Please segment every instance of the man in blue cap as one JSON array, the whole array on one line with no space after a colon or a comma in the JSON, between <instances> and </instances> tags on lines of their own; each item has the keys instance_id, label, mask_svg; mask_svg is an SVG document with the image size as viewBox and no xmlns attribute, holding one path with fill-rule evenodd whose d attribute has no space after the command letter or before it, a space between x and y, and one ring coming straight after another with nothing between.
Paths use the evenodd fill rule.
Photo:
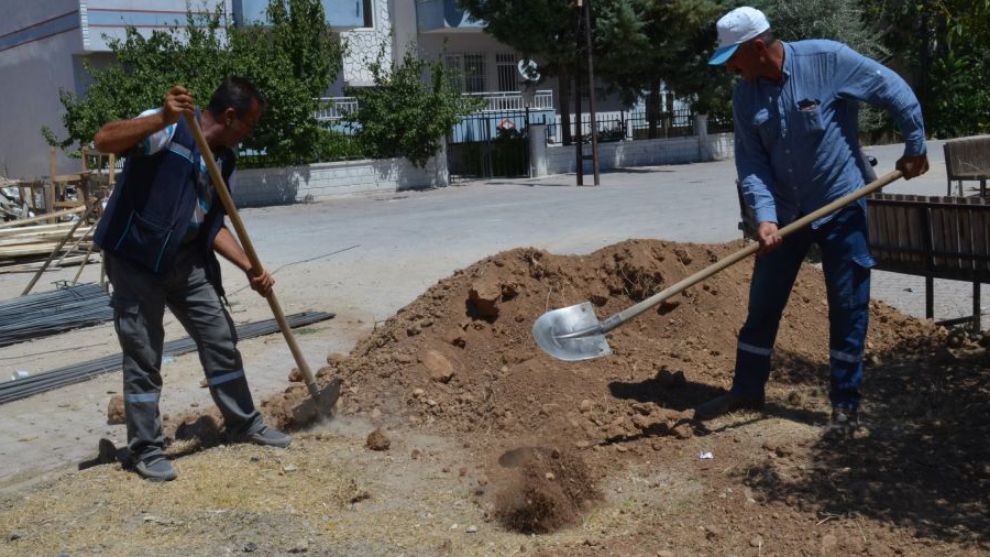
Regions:
<instances>
[{"instance_id":1,"label":"man in blue cap","mask_svg":"<svg viewBox=\"0 0 990 557\"><path fill-rule=\"evenodd\" d=\"M763 408L772 352L781 316L802 261L812 243L820 245L829 304L830 394L833 427L846 432L858 424L864 348L868 322L870 269L875 263L869 252L865 201L860 201L813 222L811 227L782 240L777 229L864 185L871 173L859 151L857 117L860 100L887 110L900 127L906 147L896 166L908 180L928 171L924 129L920 106L909 86L893 71L838 42L823 40L784 42L775 38L765 14L751 7L739 7L717 21L719 47L708 62L741 76L734 90L735 161L745 204L755 213L760 251L756 260L750 290L749 313L738 339L734 379L731 391L696 408L696 418L706 420L740 409L757 410Z\"/></svg>"}]
</instances>

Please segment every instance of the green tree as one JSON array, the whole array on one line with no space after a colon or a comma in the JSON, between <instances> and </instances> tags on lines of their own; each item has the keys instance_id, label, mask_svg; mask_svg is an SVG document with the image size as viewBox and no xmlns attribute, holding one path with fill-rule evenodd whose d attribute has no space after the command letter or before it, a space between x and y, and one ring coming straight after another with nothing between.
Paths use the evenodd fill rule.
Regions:
<instances>
[{"instance_id":1,"label":"green tree","mask_svg":"<svg viewBox=\"0 0 990 557\"><path fill-rule=\"evenodd\" d=\"M928 131L936 136L945 137L990 132L990 98L985 85L990 79L990 3L986 0L862 0L867 16L891 54L888 64L905 75L914 88L921 102Z\"/></svg>"},{"instance_id":2,"label":"green tree","mask_svg":"<svg viewBox=\"0 0 990 557\"><path fill-rule=\"evenodd\" d=\"M485 32L525 56L537 60L542 74L547 77L554 76L558 78L558 93L557 97L561 112L562 135L565 144L570 144L570 103L572 81L580 59L580 54L577 50L577 19L580 13L574 6L574 0L458 0L458 4L475 18L486 22Z\"/></svg>"},{"instance_id":3,"label":"green tree","mask_svg":"<svg viewBox=\"0 0 990 557\"><path fill-rule=\"evenodd\" d=\"M452 85L440 60L431 63L417 58L409 49L400 64L386 64L384 49L380 52L376 62L370 65L374 86L348 89L348 93L358 99L358 109L346 116L345 120L355 125L358 140L367 152L377 158L404 156L417 166L423 167L440 148L441 142L451 128L465 116L481 107L482 100L463 96Z\"/></svg>"},{"instance_id":4,"label":"green tree","mask_svg":"<svg viewBox=\"0 0 990 557\"><path fill-rule=\"evenodd\" d=\"M715 0L609 0L598 4L596 23L597 57L602 77L619 89L625 98L635 98L645 91L650 137L656 137L661 110L661 85L665 84L680 97L689 101L694 110L703 113L727 109L730 79L726 73L708 66L706 61L715 48L714 22L727 8L723 2Z\"/></svg>"},{"instance_id":5,"label":"green tree","mask_svg":"<svg viewBox=\"0 0 990 557\"><path fill-rule=\"evenodd\" d=\"M154 31L149 38L142 37L134 28L127 28L125 39L110 42L117 63L102 69L85 66L94 80L83 99L63 90L60 94L65 111L63 118L69 136L60 140L49 130L42 131L50 141L67 148L76 143L87 144L99 128L108 121L133 117L143 110L161 105L164 93L174 83L188 87L201 106L205 106L211 93L226 75L240 75L252 81L262 90L268 101L267 109L254 135L245 146L266 152L266 161L272 164L293 164L311 162L319 156L323 134L312 116L317 106L317 98L325 93L341 67L343 48L331 33L319 0L270 0L268 8L269 25L237 27L223 24L227 19L221 7L204 18L187 12L185 25L174 29Z\"/></svg>"}]
</instances>

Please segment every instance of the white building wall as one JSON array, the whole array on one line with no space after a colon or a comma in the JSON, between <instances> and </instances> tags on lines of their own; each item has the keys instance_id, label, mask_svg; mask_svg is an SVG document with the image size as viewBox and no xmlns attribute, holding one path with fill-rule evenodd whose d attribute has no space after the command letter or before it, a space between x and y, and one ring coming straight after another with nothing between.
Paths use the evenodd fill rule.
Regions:
<instances>
[{"instance_id":1,"label":"white building wall","mask_svg":"<svg viewBox=\"0 0 990 557\"><path fill-rule=\"evenodd\" d=\"M61 89L78 95L84 93L91 80L83 67L83 59L89 59L98 67L108 62L109 50L104 35L122 38L126 24L135 24L142 34L149 35L154 29L162 29L176 20L185 21L187 0L0 0L0 70L0 82L4 83L0 117L0 175L23 179L36 179L49 174L49 148L40 131L46 125L61 139L67 135L62 123L64 111L59 96ZM76 172L81 168L78 160L70 159L59 149L57 174ZM221 2L229 12L231 0L207 0L210 10Z\"/></svg>"},{"instance_id":2,"label":"white building wall","mask_svg":"<svg viewBox=\"0 0 990 557\"><path fill-rule=\"evenodd\" d=\"M373 84L373 78L368 66L377 60L380 52L384 52L386 66L393 55L392 38L392 22L389 10L389 0L373 0L373 26L369 28L358 29L342 32L341 37L347 46L348 51L343 61L343 79L346 85L353 86L368 86Z\"/></svg>"},{"instance_id":3,"label":"white building wall","mask_svg":"<svg viewBox=\"0 0 990 557\"><path fill-rule=\"evenodd\" d=\"M82 43L78 20L78 1L54 0L43 2L25 2L21 0L0 0L0 10L4 15L0 20L0 43L0 79L3 83L0 107L0 174L13 178L32 179L49 173L49 148L40 131L43 126L48 126L58 134L64 134L61 119L62 113L58 89L63 88L74 91L75 71L73 54L81 52ZM62 156L59 172L71 167L68 160Z\"/></svg>"},{"instance_id":4,"label":"white building wall","mask_svg":"<svg viewBox=\"0 0 990 557\"><path fill-rule=\"evenodd\" d=\"M78 0L83 36L83 48L87 51L103 52L110 51L108 41L112 39L124 39L126 35L126 27L131 24L144 36L150 36L153 31L186 24L187 8L194 13L210 14L221 4L228 17L232 14L232 0L142 0Z\"/></svg>"}]
</instances>

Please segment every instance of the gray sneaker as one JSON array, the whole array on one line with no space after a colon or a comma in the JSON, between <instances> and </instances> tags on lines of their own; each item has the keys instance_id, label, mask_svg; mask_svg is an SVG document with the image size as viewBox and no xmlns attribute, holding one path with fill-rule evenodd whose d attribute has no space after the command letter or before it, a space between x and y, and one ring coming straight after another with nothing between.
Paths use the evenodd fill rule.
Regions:
<instances>
[{"instance_id":1,"label":"gray sneaker","mask_svg":"<svg viewBox=\"0 0 990 557\"><path fill-rule=\"evenodd\" d=\"M142 477L150 481L171 481L177 478L177 473L169 460L165 456L157 455L138 461L135 467L135 471Z\"/></svg>"},{"instance_id":2,"label":"gray sneaker","mask_svg":"<svg viewBox=\"0 0 990 557\"><path fill-rule=\"evenodd\" d=\"M257 430L253 432L236 436L234 439L239 442L248 442L263 446L268 446L280 448L285 448L289 446L292 440L291 436L264 425Z\"/></svg>"}]
</instances>

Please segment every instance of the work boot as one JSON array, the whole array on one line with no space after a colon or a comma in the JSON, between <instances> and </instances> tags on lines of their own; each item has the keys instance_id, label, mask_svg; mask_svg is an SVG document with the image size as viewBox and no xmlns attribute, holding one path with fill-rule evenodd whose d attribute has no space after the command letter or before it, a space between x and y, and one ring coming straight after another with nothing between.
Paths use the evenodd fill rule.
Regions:
<instances>
[{"instance_id":1,"label":"work boot","mask_svg":"<svg viewBox=\"0 0 990 557\"><path fill-rule=\"evenodd\" d=\"M293 437L274 429L270 428L266 425L263 425L253 432L234 435L233 440L237 442L248 442L263 446L268 446L280 448L285 448L289 446Z\"/></svg>"},{"instance_id":2,"label":"work boot","mask_svg":"<svg viewBox=\"0 0 990 557\"><path fill-rule=\"evenodd\" d=\"M135 471L142 477L150 481L170 481L176 479L177 473L169 460L164 455L155 455L144 459L139 460L135 466Z\"/></svg>"},{"instance_id":3,"label":"work boot","mask_svg":"<svg viewBox=\"0 0 990 557\"><path fill-rule=\"evenodd\" d=\"M860 428L860 423L858 411L854 410L845 409L833 406L830 422L825 431L825 436L832 438L850 437Z\"/></svg>"},{"instance_id":4,"label":"work boot","mask_svg":"<svg viewBox=\"0 0 990 557\"><path fill-rule=\"evenodd\" d=\"M695 420L709 420L739 410L762 410L765 403L764 396L752 396L729 392L706 402L699 406L695 410Z\"/></svg>"}]
</instances>

